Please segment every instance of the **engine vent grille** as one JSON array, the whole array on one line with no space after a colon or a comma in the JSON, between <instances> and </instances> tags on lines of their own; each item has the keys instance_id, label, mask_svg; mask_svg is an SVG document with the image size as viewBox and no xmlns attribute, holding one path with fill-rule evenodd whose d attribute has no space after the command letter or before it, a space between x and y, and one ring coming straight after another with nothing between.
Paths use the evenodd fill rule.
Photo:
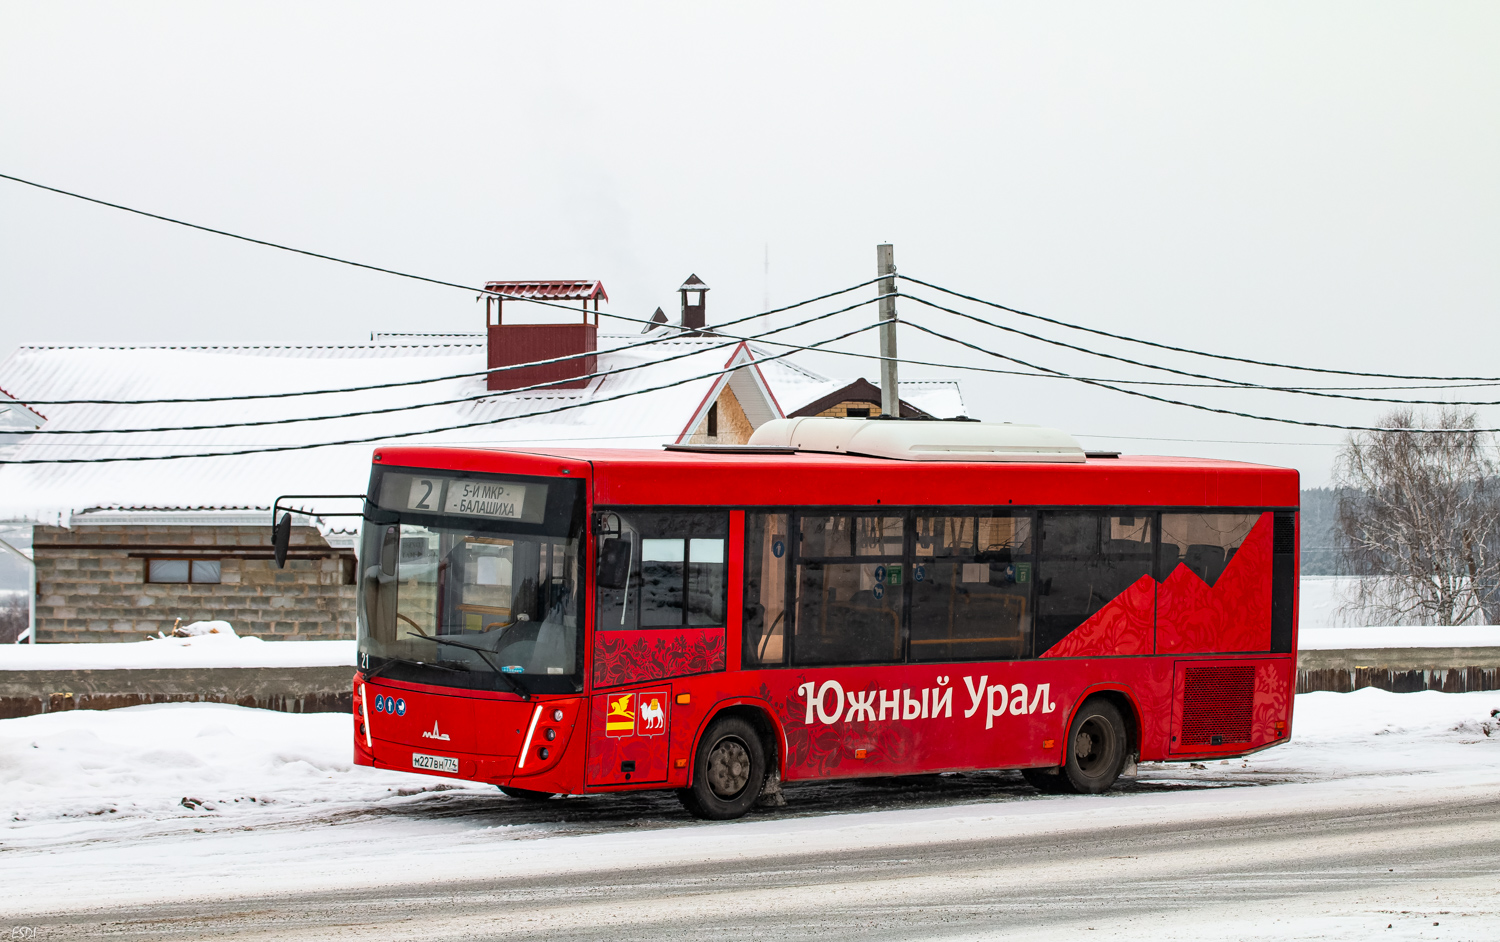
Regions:
<instances>
[{"instance_id":1,"label":"engine vent grille","mask_svg":"<svg viewBox=\"0 0 1500 942\"><path fill-rule=\"evenodd\" d=\"M1273 554L1293 554L1296 549L1296 527L1294 518L1292 514L1277 514L1274 519L1273 542Z\"/></svg>"},{"instance_id":2,"label":"engine vent grille","mask_svg":"<svg viewBox=\"0 0 1500 942\"><path fill-rule=\"evenodd\" d=\"M1185 670L1182 721L1179 746L1212 745L1250 742L1251 736L1255 672L1254 665L1227 665L1210 667L1190 667Z\"/></svg>"}]
</instances>

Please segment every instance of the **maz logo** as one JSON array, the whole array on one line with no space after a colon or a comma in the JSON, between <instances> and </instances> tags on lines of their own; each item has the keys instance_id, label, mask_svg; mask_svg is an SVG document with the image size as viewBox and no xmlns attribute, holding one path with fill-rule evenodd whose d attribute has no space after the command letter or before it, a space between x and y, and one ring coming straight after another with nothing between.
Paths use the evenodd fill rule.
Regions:
<instances>
[{"instance_id":1,"label":"maz logo","mask_svg":"<svg viewBox=\"0 0 1500 942\"><path fill-rule=\"evenodd\" d=\"M450 741L450 736L439 731L438 722L435 720L433 729L430 731L425 731L421 734L423 738L427 738L435 740Z\"/></svg>"}]
</instances>

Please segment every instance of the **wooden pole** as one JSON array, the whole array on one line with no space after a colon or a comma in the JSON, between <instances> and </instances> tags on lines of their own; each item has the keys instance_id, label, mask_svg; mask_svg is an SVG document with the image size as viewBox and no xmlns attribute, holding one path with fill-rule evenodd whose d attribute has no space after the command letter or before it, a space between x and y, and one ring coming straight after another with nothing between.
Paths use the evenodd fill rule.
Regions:
<instances>
[{"instance_id":1,"label":"wooden pole","mask_svg":"<svg viewBox=\"0 0 1500 942\"><path fill-rule=\"evenodd\" d=\"M897 364L897 328L895 297L884 297L879 303L879 332L880 354L883 358L881 368L881 407L884 416L900 417L900 406ZM893 295L896 289L894 276L895 270L893 244L879 244L877 248L877 275L885 276L878 283L880 295Z\"/></svg>"}]
</instances>

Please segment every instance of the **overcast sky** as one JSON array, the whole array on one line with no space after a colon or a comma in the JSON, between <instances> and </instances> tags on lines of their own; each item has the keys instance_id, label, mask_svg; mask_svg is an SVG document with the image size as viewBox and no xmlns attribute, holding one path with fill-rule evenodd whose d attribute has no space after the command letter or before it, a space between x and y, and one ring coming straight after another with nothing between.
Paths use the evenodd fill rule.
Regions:
<instances>
[{"instance_id":1,"label":"overcast sky","mask_svg":"<svg viewBox=\"0 0 1500 942\"><path fill-rule=\"evenodd\" d=\"M861 281L874 274L876 243L891 240L902 272L1056 318L1209 351L1334 368L1405 373L1500 375L1500 54L1500 4L790 4L786 5L185 3L6 3L0 7L0 171L245 234L469 285L488 279L601 277L619 314L676 313L676 286L692 271L708 281L711 323ZM471 293L417 284L197 233L0 181L0 356L27 342L358 342L373 330L478 331L484 314ZM909 367L903 376L961 376L973 416L1060 426L1093 447L1259 460L1301 468L1306 486L1326 483L1339 433L1196 412L1068 383ZM1137 376L1124 366L1041 346L902 301L901 314L986 347L1080 375ZM1243 412L1369 425L1383 407L1262 393L1180 389L1166 394ZM1260 382L1340 385L1340 380L1188 360L1045 328L1049 335L1193 370ZM906 331L902 354L957 364L1005 367L986 356ZM835 375L875 375L864 361L823 359L817 366ZM868 308L840 319L845 329L875 314ZM822 324L797 335L809 341L835 332ZM875 350L873 334L848 349Z\"/></svg>"}]
</instances>

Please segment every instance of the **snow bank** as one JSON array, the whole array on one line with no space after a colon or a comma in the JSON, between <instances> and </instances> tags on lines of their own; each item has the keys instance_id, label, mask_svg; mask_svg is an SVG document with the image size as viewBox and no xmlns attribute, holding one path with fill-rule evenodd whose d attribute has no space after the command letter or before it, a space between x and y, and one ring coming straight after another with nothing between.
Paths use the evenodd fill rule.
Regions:
<instances>
[{"instance_id":1,"label":"snow bank","mask_svg":"<svg viewBox=\"0 0 1500 942\"><path fill-rule=\"evenodd\" d=\"M1491 712L1500 710L1500 691L1447 694L1435 691L1397 694L1369 687L1350 693L1317 692L1298 695L1295 700L1291 742L1230 763L1282 781L1310 781L1419 772L1488 770L1500 775L1500 721ZM1163 765L1159 767L1182 775L1182 764ZM1205 770L1224 770L1222 763L1209 763Z\"/></svg>"},{"instance_id":2,"label":"snow bank","mask_svg":"<svg viewBox=\"0 0 1500 942\"><path fill-rule=\"evenodd\" d=\"M137 642L21 645L0 645L0 670L111 670L115 669L311 667L355 666L355 641L263 642L257 638L221 633L182 638L170 637Z\"/></svg>"},{"instance_id":3,"label":"snow bank","mask_svg":"<svg viewBox=\"0 0 1500 942\"><path fill-rule=\"evenodd\" d=\"M1450 627L1428 626L1378 626L1374 627L1335 627L1303 628L1298 634L1298 649L1317 650L1367 648L1418 648L1489 647L1500 646L1500 626L1464 626Z\"/></svg>"},{"instance_id":4,"label":"snow bank","mask_svg":"<svg viewBox=\"0 0 1500 942\"><path fill-rule=\"evenodd\" d=\"M342 714L291 714L219 704L161 704L106 711L76 710L0 721L0 829L5 847L17 847L17 839L59 837L100 828L110 832L130 823L153 822L188 830L205 818L217 825L294 820L367 810L384 799L449 785L436 779L370 769L352 764L352 718Z\"/></svg>"}]
</instances>

